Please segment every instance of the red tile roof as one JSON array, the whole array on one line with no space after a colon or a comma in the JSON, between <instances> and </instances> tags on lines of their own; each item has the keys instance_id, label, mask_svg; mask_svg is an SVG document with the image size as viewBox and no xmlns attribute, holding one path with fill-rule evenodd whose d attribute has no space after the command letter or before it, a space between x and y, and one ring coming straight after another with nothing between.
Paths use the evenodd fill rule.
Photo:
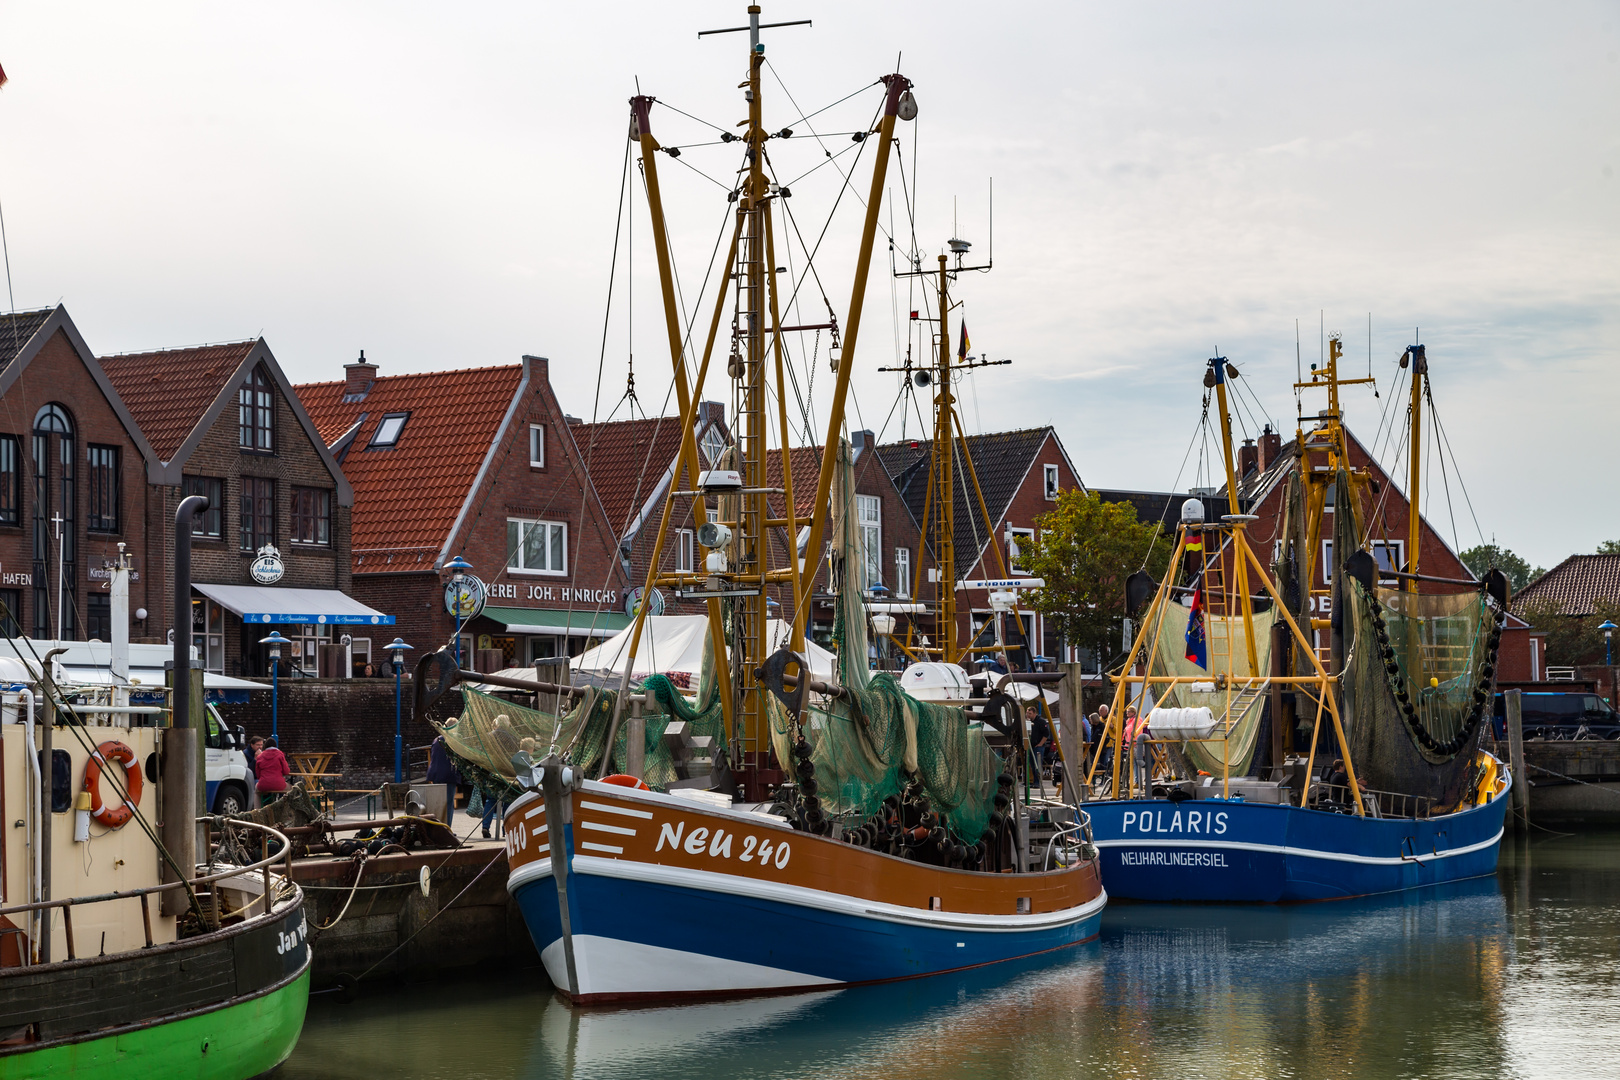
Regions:
<instances>
[{"instance_id":1,"label":"red tile roof","mask_svg":"<svg viewBox=\"0 0 1620 1080\"><path fill-rule=\"evenodd\" d=\"M1551 602L1557 604L1559 614L1581 617L1593 614L1595 602L1620 602L1620 555L1572 555L1525 587L1513 598L1513 608L1522 613L1527 606Z\"/></svg>"},{"instance_id":2,"label":"red tile roof","mask_svg":"<svg viewBox=\"0 0 1620 1080\"><path fill-rule=\"evenodd\" d=\"M389 566L385 553L411 554L410 569L417 566L416 554L425 556L420 565L425 569L444 543L522 379L521 365L378 377L362 400L345 403L344 381L300 385L295 389L321 436L329 447L357 422L362 424L340 462L355 492L351 546L357 571L404 570L397 560ZM395 413L410 413L396 445L386 449L366 449L384 415Z\"/></svg>"},{"instance_id":3,"label":"red tile roof","mask_svg":"<svg viewBox=\"0 0 1620 1080\"><path fill-rule=\"evenodd\" d=\"M641 508L653 494L669 465L677 456L681 439L681 425L678 416L635 420L575 424L570 427L615 537L622 536Z\"/></svg>"},{"instance_id":4,"label":"red tile roof","mask_svg":"<svg viewBox=\"0 0 1620 1080\"><path fill-rule=\"evenodd\" d=\"M99 362L161 462L171 462L186 439L258 341L242 342L99 357Z\"/></svg>"}]
</instances>

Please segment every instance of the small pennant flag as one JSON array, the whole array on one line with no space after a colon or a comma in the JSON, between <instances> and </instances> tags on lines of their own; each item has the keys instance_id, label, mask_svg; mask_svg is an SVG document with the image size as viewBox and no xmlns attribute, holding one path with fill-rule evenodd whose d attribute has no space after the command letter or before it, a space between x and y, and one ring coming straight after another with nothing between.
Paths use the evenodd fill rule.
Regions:
<instances>
[{"instance_id":1,"label":"small pennant flag","mask_svg":"<svg viewBox=\"0 0 1620 1080\"><path fill-rule=\"evenodd\" d=\"M964 320L961 325L960 334L960 340L958 354L959 358L965 360L971 347L968 332Z\"/></svg>"},{"instance_id":2,"label":"small pennant flag","mask_svg":"<svg viewBox=\"0 0 1620 1080\"><path fill-rule=\"evenodd\" d=\"M7 81L7 77L2 66L0 68L0 87L3 87Z\"/></svg>"},{"instance_id":3,"label":"small pennant flag","mask_svg":"<svg viewBox=\"0 0 1620 1080\"><path fill-rule=\"evenodd\" d=\"M1186 659L1207 670L1208 664L1204 612L1204 597L1201 585L1194 594L1186 635Z\"/></svg>"}]
</instances>

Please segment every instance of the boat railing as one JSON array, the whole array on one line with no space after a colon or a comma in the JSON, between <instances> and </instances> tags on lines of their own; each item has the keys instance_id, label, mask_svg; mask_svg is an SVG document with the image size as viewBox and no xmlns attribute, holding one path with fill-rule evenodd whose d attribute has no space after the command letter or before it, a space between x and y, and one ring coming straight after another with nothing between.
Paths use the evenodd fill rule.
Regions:
<instances>
[{"instance_id":1,"label":"boat railing","mask_svg":"<svg viewBox=\"0 0 1620 1080\"><path fill-rule=\"evenodd\" d=\"M1431 814L1434 800L1427 796L1405 794L1362 787L1361 792L1364 798L1364 805L1373 816L1387 818L1428 818ZM1311 785L1312 802L1319 808L1322 802L1332 802L1353 808L1354 798L1348 785L1338 785L1318 782Z\"/></svg>"},{"instance_id":2,"label":"boat railing","mask_svg":"<svg viewBox=\"0 0 1620 1080\"><path fill-rule=\"evenodd\" d=\"M1077 847L1076 836L1082 840L1089 834L1090 820L1089 814L1084 811L1076 810L1077 819L1070 823L1053 823L1053 834L1048 838L1041 866L1046 867L1051 865L1054 847L1061 838L1066 849Z\"/></svg>"},{"instance_id":3,"label":"boat railing","mask_svg":"<svg viewBox=\"0 0 1620 1080\"><path fill-rule=\"evenodd\" d=\"M201 886L242 877L256 871L260 872L263 897L261 915L267 915L273 907L275 892L271 880L271 866L278 862L284 862L283 872L287 880L291 880L292 846L287 836L273 827L242 819L227 819L231 826L248 828L259 831L266 853L275 842L280 844L279 850L247 865L230 867L226 870L182 881L176 881L143 888L0 907L0 917L60 909L66 938L67 960L77 960L72 917L73 908L119 900L140 899L146 948L154 946L149 898L176 889ZM217 891L211 891L212 910L213 929L218 929L221 916ZM31 966L28 956L31 950L19 948L23 966ZM204 815L196 820L200 823L210 823L218 819ZM16 928L20 935L27 937L21 928Z\"/></svg>"}]
</instances>

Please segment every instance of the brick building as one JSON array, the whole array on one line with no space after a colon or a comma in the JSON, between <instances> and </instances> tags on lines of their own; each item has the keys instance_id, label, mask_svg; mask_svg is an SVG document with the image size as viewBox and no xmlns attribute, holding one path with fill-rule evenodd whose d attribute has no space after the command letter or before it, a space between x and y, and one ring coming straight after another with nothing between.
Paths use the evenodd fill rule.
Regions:
<instances>
[{"instance_id":1,"label":"brick building","mask_svg":"<svg viewBox=\"0 0 1620 1080\"><path fill-rule=\"evenodd\" d=\"M162 642L165 632L161 510L149 499L146 475L154 456L130 412L63 307L0 315L0 602L10 614L6 631L39 639L111 639L111 611L106 564L124 543L135 568L131 581L132 641Z\"/></svg>"},{"instance_id":2,"label":"brick building","mask_svg":"<svg viewBox=\"0 0 1620 1080\"><path fill-rule=\"evenodd\" d=\"M297 644L283 656L283 669L334 676L360 670L391 636L391 616L350 599L350 515L354 493L263 338L232 343L107 356L97 361L151 446L144 472L154 556L161 548L164 567L172 566L172 520L180 500L191 493L209 497L211 508L193 521L192 618L194 642L207 670L232 675L268 675L267 649L257 643L274 629ZM170 624L168 588L147 596L148 622L158 640ZM347 634L351 647L341 654L320 646L337 646Z\"/></svg>"},{"instance_id":3,"label":"brick building","mask_svg":"<svg viewBox=\"0 0 1620 1080\"><path fill-rule=\"evenodd\" d=\"M1051 509L1061 491L1085 488L1053 427L971 435L966 440L972 471L958 454L954 487L953 538L956 577L959 581L1028 576L1017 567L1019 537L1035 535L1037 518ZM916 528L923 528L932 452L930 440L911 440L877 447L877 452ZM1024 607L1005 623L1008 660L1025 667L1032 655L1059 657L1063 646L1036 611ZM970 643L974 654L993 652L994 628L987 590L960 590L957 594L959 643ZM914 572L921 601L932 602L936 593L929 574L936 566L932 540L925 536L918 546ZM940 640L930 615L917 616L917 629L936 642ZM974 474L984 501L983 510L973 484Z\"/></svg>"},{"instance_id":4,"label":"brick building","mask_svg":"<svg viewBox=\"0 0 1620 1080\"><path fill-rule=\"evenodd\" d=\"M460 629L463 666L512 667L550 656L575 654L627 624L622 604L628 579L614 552L614 530L586 474L582 454L549 382L547 359L527 356L514 365L384 377L363 357L345 366L343 380L301 385L298 393L354 490L352 589L357 600L397 616L396 631L421 655L456 638L456 623L444 605L445 565L460 555L489 590L484 611Z\"/></svg>"},{"instance_id":5,"label":"brick building","mask_svg":"<svg viewBox=\"0 0 1620 1080\"><path fill-rule=\"evenodd\" d=\"M1286 443L1268 428L1255 445L1243 445L1238 454L1239 500L1245 511L1258 517L1247 530L1253 550L1263 563L1270 564L1281 538L1289 476L1299 468L1301 454L1312 455L1314 465L1326 465L1324 445L1312 442L1310 434ZM1382 568L1402 570L1408 565L1407 547L1409 504L1401 489L1347 427L1344 431L1350 466L1366 472L1373 482L1364 492L1357 517L1369 540L1370 550ZM1516 615L1510 615L1500 643L1496 678L1501 682L1531 681L1541 677L1544 636ZM1421 518L1418 572L1435 577L1471 581L1475 576L1427 521ZM1334 561L1331 516L1335 509L1336 491L1330 490L1318 550L1314 553L1311 590L1328 590ZM1310 597L1310 617L1325 622L1331 614L1329 596ZM1469 587L1425 583L1424 592L1461 592ZM1327 656L1328 631L1317 626L1316 646ZM1231 580L1229 566L1224 580Z\"/></svg>"},{"instance_id":6,"label":"brick building","mask_svg":"<svg viewBox=\"0 0 1620 1080\"><path fill-rule=\"evenodd\" d=\"M631 420L588 423L573 421L573 434L616 540L616 551L632 590L644 588L668 494L674 487L682 438L678 417L652 417ZM693 571L699 552L692 498L681 498L673 509L659 571ZM715 467L731 440L724 419L724 406L717 402L701 402L694 432L702 468ZM702 601L680 601L668 590L659 590L659 600L653 608L671 614L702 614L706 609Z\"/></svg>"}]
</instances>

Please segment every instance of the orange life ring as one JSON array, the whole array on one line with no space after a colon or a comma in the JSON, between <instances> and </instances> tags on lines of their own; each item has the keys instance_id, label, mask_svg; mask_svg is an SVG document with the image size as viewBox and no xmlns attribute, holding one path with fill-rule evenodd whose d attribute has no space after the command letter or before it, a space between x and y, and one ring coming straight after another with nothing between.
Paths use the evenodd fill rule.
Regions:
<instances>
[{"instance_id":1,"label":"orange life ring","mask_svg":"<svg viewBox=\"0 0 1620 1080\"><path fill-rule=\"evenodd\" d=\"M108 741L99 745L86 764L82 789L91 796L91 815L102 825L110 829L119 829L134 815L131 806L139 802L143 784L142 772L136 761L136 753L126 744L119 741ZM99 786L103 767L109 760L123 764L128 796L124 803L115 808L104 805Z\"/></svg>"},{"instance_id":2,"label":"orange life ring","mask_svg":"<svg viewBox=\"0 0 1620 1080\"><path fill-rule=\"evenodd\" d=\"M649 785L639 778L626 774L611 774L601 779L602 783L612 784L642 790L650 790Z\"/></svg>"}]
</instances>

